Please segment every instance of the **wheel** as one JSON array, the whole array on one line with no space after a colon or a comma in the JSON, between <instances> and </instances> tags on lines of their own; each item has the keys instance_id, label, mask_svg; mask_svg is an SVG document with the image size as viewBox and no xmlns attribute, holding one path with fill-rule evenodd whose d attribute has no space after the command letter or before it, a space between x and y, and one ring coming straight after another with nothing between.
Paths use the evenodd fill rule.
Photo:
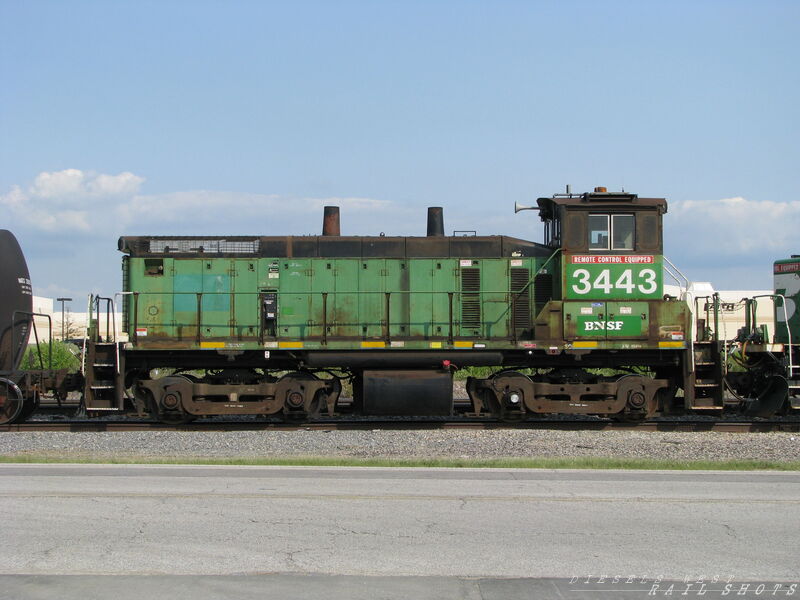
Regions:
<instances>
[{"instance_id":1,"label":"wheel","mask_svg":"<svg viewBox=\"0 0 800 600\"><path fill-rule=\"evenodd\" d=\"M312 392L313 396L309 398L309 393L303 382L314 382L319 381L318 377L311 373L303 371L296 371L285 374L277 380L277 394L284 399L283 413L285 418L304 418L318 413L320 408L316 391Z\"/></svg>"},{"instance_id":2,"label":"wheel","mask_svg":"<svg viewBox=\"0 0 800 600\"><path fill-rule=\"evenodd\" d=\"M523 419L526 411L524 400L526 387L532 389L532 383L529 376L513 370L505 370L492 375L491 384L494 391L492 402L492 411L504 422L515 422Z\"/></svg>"},{"instance_id":3,"label":"wheel","mask_svg":"<svg viewBox=\"0 0 800 600\"><path fill-rule=\"evenodd\" d=\"M0 378L0 424L10 424L16 422L23 415L23 410L25 403L24 397L19 387L11 381L4 378Z\"/></svg>"},{"instance_id":4,"label":"wheel","mask_svg":"<svg viewBox=\"0 0 800 600\"><path fill-rule=\"evenodd\" d=\"M166 424L175 425L188 423L198 418L184 410L181 395L179 391L167 391L167 387L171 385L182 384L188 382L191 386L193 382L189 377L182 375L172 375L164 378L159 382L161 383L162 393L158 403L158 410L159 420Z\"/></svg>"},{"instance_id":5,"label":"wheel","mask_svg":"<svg viewBox=\"0 0 800 600\"><path fill-rule=\"evenodd\" d=\"M655 393L648 389L646 378L638 375L624 375L617 380L617 397L626 399L626 405L621 412L610 416L615 420L625 422L632 422L643 421L651 417L656 411L658 407Z\"/></svg>"}]
</instances>

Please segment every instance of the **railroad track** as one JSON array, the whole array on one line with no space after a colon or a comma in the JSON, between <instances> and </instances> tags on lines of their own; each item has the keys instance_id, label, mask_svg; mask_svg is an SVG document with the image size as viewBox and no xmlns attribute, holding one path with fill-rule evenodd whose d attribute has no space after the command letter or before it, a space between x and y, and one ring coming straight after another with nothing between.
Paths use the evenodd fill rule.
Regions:
<instances>
[{"instance_id":1,"label":"railroad track","mask_svg":"<svg viewBox=\"0 0 800 600\"><path fill-rule=\"evenodd\" d=\"M183 424L168 424L149 421L102 421L96 420L34 421L18 424L0 426L0 432L37 432L46 431L81 432L180 431L197 432L220 431L298 431L302 430L319 431L342 430L428 430L433 429L458 430L513 429L551 430L665 432L730 432L734 433L773 432L800 432L800 421L773 421L673 420L665 419L640 423L615 422L606 420L588 420L543 419L514 422L456 420L452 421L415 421L411 420L371 421L319 421L300 423L291 423L268 421L208 421Z\"/></svg>"}]
</instances>

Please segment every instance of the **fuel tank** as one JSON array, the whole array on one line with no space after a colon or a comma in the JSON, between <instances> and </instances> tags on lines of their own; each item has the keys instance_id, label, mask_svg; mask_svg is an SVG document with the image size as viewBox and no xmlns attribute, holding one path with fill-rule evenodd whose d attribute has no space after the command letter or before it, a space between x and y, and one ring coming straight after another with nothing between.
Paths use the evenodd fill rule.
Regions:
<instances>
[{"instance_id":1,"label":"fuel tank","mask_svg":"<svg viewBox=\"0 0 800 600\"><path fill-rule=\"evenodd\" d=\"M22 251L15 237L10 231L0 229L0 371L11 371L18 367L26 348L31 327L31 319L30 315L14 314L15 311L32 312L33 300L32 291L28 268Z\"/></svg>"}]
</instances>

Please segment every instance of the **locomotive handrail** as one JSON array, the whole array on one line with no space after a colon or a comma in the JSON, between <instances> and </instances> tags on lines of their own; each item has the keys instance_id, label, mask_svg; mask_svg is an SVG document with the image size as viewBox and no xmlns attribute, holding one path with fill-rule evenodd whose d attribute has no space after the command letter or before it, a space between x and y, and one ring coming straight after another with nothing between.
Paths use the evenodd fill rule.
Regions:
<instances>
[{"instance_id":1,"label":"locomotive handrail","mask_svg":"<svg viewBox=\"0 0 800 600\"><path fill-rule=\"evenodd\" d=\"M788 314L786 308L786 300L784 294L763 294L754 296L751 298L754 300L761 297L770 297L773 301L773 307L776 298L780 298L782 306L784 318L784 322L786 326L787 334L788 358L788 373L790 378L792 377L794 369L800 367L800 365L795 365L793 361L793 353L791 333L791 329L789 326ZM777 319L776 321L776 330L777 328Z\"/></svg>"},{"instance_id":2,"label":"locomotive handrail","mask_svg":"<svg viewBox=\"0 0 800 600\"><path fill-rule=\"evenodd\" d=\"M88 337L95 310L97 314L97 332L96 330L97 343L103 339L100 333L99 321L100 317L100 304L101 300L105 302L106 310L106 341L115 345L115 372L120 375L120 353L119 344L117 340L116 315L116 308L115 299L117 295L126 294L126 292L119 292L114 297L90 296L89 304L90 308L89 317L87 325L87 337ZM86 337L84 340L84 355L81 372L85 374L85 354Z\"/></svg>"},{"instance_id":3,"label":"locomotive handrail","mask_svg":"<svg viewBox=\"0 0 800 600\"><path fill-rule=\"evenodd\" d=\"M50 315L44 313L40 313L21 310L14 310L12 313L11 327L12 333L12 348L16 348L16 328L14 325L18 315L26 315L30 317L30 322L32 327L41 369L45 369L41 351L37 328L34 317L38 316L47 318L49 326L48 327L48 347L48 369L52 369L52 319ZM24 351L23 356L24 359Z\"/></svg>"},{"instance_id":4,"label":"locomotive handrail","mask_svg":"<svg viewBox=\"0 0 800 600\"><path fill-rule=\"evenodd\" d=\"M662 255L664 261L668 264L671 269L665 266L664 269L679 285L679 287L683 287L686 289L688 289L690 281L669 259L666 255ZM677 277L680 277L683 281L684 286L681 286L681 280Z\"/></svg>"},{"instance_id":5,"label":"locomotive handrail","mask_svg":"<svg viewBox=\"0 0 800 600\"><path fill-rule=\"evenodd\" d=\"M720 310L719 294L715 292L715 294L703 296L694 296L694 309L695 313L699 313L699 307L698 302L701 300L706 300L704 310L706 318L706 326L713 334L713 341L715 342L719 341L719 308ZM709 299L712 300L711 305L713 308L713 328L710 327L708 323L709 311ZM699 332L697 332L697 337L699 338ZM697 341L704 341L699 339Z\"/></svg>"},{"instance_id":6,"label":"locomotive handrail","mask_svg":"<svg viewBox=\"0 0 800 600\"><path fill-rule=\"evenodd\" d=\"M516 341L516 301L528 288L535 280L535 279L558 253L563 249L557 248L539 268L529 279L520 290L510 292L511 296L511 302L509 306L511 314L512 324L511 326L512 340Z\"/></svg>"},{"instance_id":7,"label":"locomotive handrail","mask_svg":"<svg viewBox=\"0 0 800 600\"><path fill-rule=\"evenodd\" d=\"M101 340L99 323L100 315L100 302L101 300L105 302L106 310L106 336L107 340L116 341L116 317L114 299L109 297L103 297L98 295L94 297L94 306L97 312L97 323L98 321L97 333L98 341ZM90 314L90 319L93 314Z\"/></svg>"},{"instance_id":8,"label":"locomotive handrail","mask_svg":"<svg viewBox=\"0 0 800 600\"><path fill-rule=\"evenodd\" d=\"M130 291L126 292L119 292L115 293L114 297L115 303L118 296L120 300L122 303L122 297L129 295L134 297L134 304L138 299L139 292L133 292ZM135 337L136 324L134 321L134 339ZM117 338L116 325L115 327L115 341ZM136 313L139 311L134 311L134 317L136 317ZM116 307L114 311L116 315ZM124 329L124 322L123 327Z\"/></svg>"},{"instance_id":9,"label":"locomotive handrail","mask_svg":"<svg viewBox=\"0 0 800 600\"><path fill-rule=\"evenodd\" d=\"M83 339L81 361L81 374L85 376L85 369L87 346L87 341L89 337L91 325L91 308L93 300L93 294L89 294L87 304L87 314L86 327L85 334Z\"/></svg>"},{"instance_id":10,"label":"locomotive handrail","mask_svg":"<svg viewBox=\"0 0 800 600\"><path fill-rule=\"evenodd\" d=\"M454 299L466 294L483 296L487 295L504 296L512 300L504 302L505 307L496 320L483 320L478 322L479 329L497 322L505 315L510 319L509 338L516 339L516 321L513 308L516 300L523 294L532 281L532 278L522 289L511 291L507 289L497 290L481 290L473 292L465 292L457 290L396 290L389 292L381 290L339 290L322 292L316 291L274 291L279 296L310 296L320 295L322 299L322 331L321 336L323 344L327 344L328 330L328 298L331 294L335 296L382 295L384 300L383 305L383 318L379 323L383 330L383 338L391 342L391 296L396 295L418 296L422 294L433 295L447 295L447 321L440 321L441 325L447 324L447 333L437 337L453 340L455 336ZM264 292L179 292L159 291L157 292L121 292L116 295L132 295L134 299L134 307L133 322L134 332L131 338L135 344L139 337L136 331L138 323L138 308L140 296L159 296L164 297L193 296L197 299L195 325L197 329L196 339L199 344L202 340L203 314L203 296L244 296L261 297ZM258 316L251 324L247 323L244 327L261 327ZM233 322L229 320L227 326L233 326ZM537 274L546 266L542 265ZM226 325L213 325L225 327Z\"/></svg>"}]
</instances>

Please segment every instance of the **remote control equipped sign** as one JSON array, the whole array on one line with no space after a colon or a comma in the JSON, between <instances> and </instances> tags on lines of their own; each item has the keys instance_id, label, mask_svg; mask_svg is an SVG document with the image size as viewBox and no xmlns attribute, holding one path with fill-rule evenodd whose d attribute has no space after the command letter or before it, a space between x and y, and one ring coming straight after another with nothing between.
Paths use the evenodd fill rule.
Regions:
<instances>
[{"instance_id":1,"label":"remote control equipped sign","mask_svg":"<svg viewBox=\"0 0 800 600\"><path fill-rule=\"evenodd\" d=\"M571 255L566 257L565 298L570 299L660 299L663 295L663 279L661 257L652 255Z\"/></svg>"}]
</instances>

